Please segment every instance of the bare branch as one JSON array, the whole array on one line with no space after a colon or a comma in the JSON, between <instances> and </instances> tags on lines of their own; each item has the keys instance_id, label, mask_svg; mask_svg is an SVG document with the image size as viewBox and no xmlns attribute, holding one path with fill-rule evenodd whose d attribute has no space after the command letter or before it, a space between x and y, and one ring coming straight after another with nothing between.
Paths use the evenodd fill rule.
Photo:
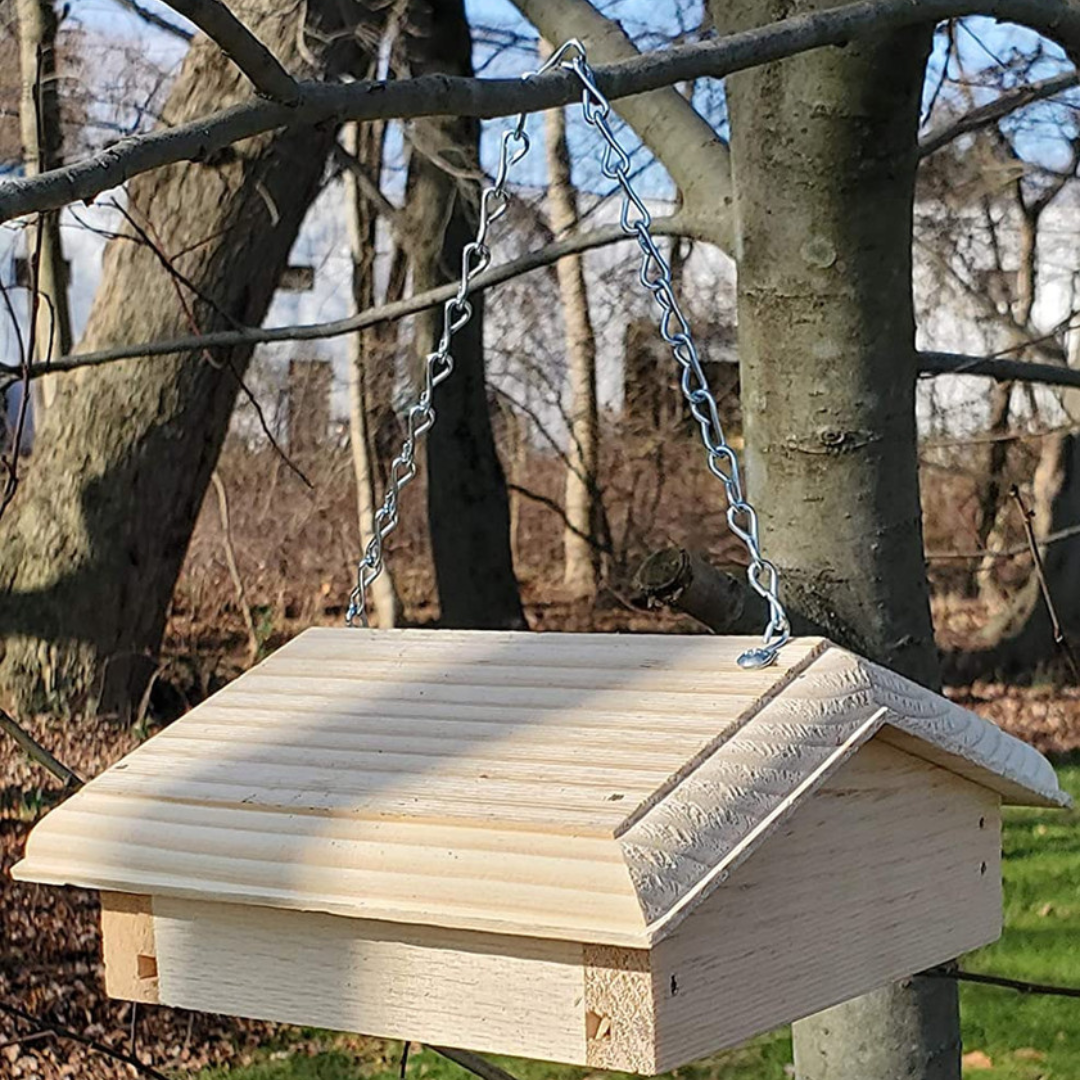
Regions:
<instances>
[{"instance_id":1,"label":"bare branch","mask_svg":"<svg viewBox=\"0 0 1080 1080\"><path fill-rule=\"evenodd\" d=\"M166 0L169 6L197 26L216 43L251 82L260 96L285 105L295 105L300 99L300 86L264 44L219 0Z\"/></svg>"},{"instance_id":2,"label":"bare branch","mask_svg":"<svg viewBox=\"0 0 1080 1080\"><path fill-rule=\"evenodd\" d=\"M442 286L341 319L323 323L271 328L243 327L152 342L118 346L59 358L48 365L31 365L28 377L35 378L46 374L96 366L120 360L263 343L333 338L383 323L395 321L443 303L456 294L457 283ZM474 278L469 294L491 288L529 272L549 266L567 254L586 251L629 239L619 225L610 225L567 237L488 270ZM652 228L657 235L681 235L683 231L679 214L654 220ZM23 366L0 362L0 388L6 378L11 381L25 377L27 370Z\"/></svg>"},{"instance_id":3,"label":"bare branch","mask_svg":"<svg viewBox=\"0 0 1080 1080\"><path fill-rule=\"evenodd\" d=\"M686 98L670 85L646 95L624 100L618 112L665 167L682 196L684 212L700 215L711 224L712 239L728 252L734 249L733 196L729 148ZM594 65L638 58L639 50L617 20L601 13L589 0L512 0L515 6L553 46L573 36L583 42Z\"/></svg>"},{"instance_id":4,"label":"bare branch","mask_svg":"<svg viewBox=\"0 0 1080 1080\"><path fill-rule=\"evenodd\" d=\"M1024 530L1035 570L1037 580L1050 621L1053 641L1065 659L1075 682L1080 682L1080 663L1065 632L1058 614L1046 573L1038 539L1034 527L1035 511L1028 508L1017 484L1012 484L1010 495L1016 503L1022 516Z\"/></svg>"},{"instance_id":5,"label":"bare branch","mask_svg":"<svg viewBox=\"0 0 1080 1080\"><path fill-rule=\"evenodd\" d=\"M514 1076L480 1055L468 1051L439 1046L429 1045L430 1049L484 1080L517 1080Z\"/></svg>"},{"instance_id":6,"label":"bare branch","mask_svg":"<svg viewBox=\"0 0 1080 1080\"><path fill-rule=\"evenodd\" d=\"M195 37L193 33L163 18L155 12L143 6L135 0L114 0L118 5L132 12L149 25L162 30L181 40L189 43Z\"/></svg>"},{"instance_id":7,"label":"bare branch","mask_svg":"<svg viewBox=\"0 0 1080 1080\"><path fill-rule=\"evenodd\" d=\"M32 760L46 769L63 782L65 788L75 789L82 786L83 782L76 773L62 763L40 744L6 712L0 708L0 728L14 740Z\"/></svg>"},{"instance_id":8,"label":"bare branch","mask_svg":"<svg viewBox=\"0 0 1080 1080\"><path fill-rule=\"evenodd\" d=\"M972 110L951 123L942 126L928 133L919 140L919 157L925 158L946 146L962 135L983 127L1035 102L1047 99L1080 84L1080 72L1073 71L1022 86L1005 93L983 106Z\"/></svg>"},{"instance_id":9,"label":"bare branch","mask_svg":"<svg viewBox=\"0 0 1080 1080\"><path fill-rule=\"evenodd\" d=\"M232 534L230 513L227 493L218 469L213 470L211 477L218 503L219 519L222 531L222 544L228 570L233 583L239 608L247 631L249 646L249 661L253 664L258 657L260 644L251 608L236 557Z\"/></svg>"},{"instance_id":10,"label":"bare branch","mask_svg":"<svg viewBox=\"0 0 1080 1080\"><path fill-rule=\"evenodd\" d=\"M48 1033L58 1038L73 1041L85 1046L97 1053L125 1065L136 1074L154 1080L170 1080L167 1076L155 1067L145 1064L136 1057L114 1049L96 1040L41 1016L26 1011L0 999L0 1011L12 1017L34 1026L36 1032Z\"/></svg>"},{"instance_id":11,"label":"bare branch","mask_svg":"<svg viewBox=\"0 0 1080 1080\"><path fill-rule=\"evenodd\" d=\"M945 978L1013 990L1023 994L1080 998L1080 986L1069 986L1040 983L989 974L963 971L955 963L919 973L924 977Z\"/></svg>"},{"instance_id":12,"label":"bare branch","mask_svg":"<svg viewBox=\"0 0 1080 1080\"><path fill-rule=\"evenodd\" d=\"M990 377L998 381L1013 380L1023 382L1034 382L1065 387L1080 387L1080 369L1044 363L1030 362L1005 358L988 358L949 353L921 352L918 356L920 373L927 375L960 374Z\"/></svg>"},{"instance_id":13,"label":"bare branch","mask_svg":"<svg viewBox=\"0 0 1080 1080\"><path fill-rule=\"evenodd\" d=\"M75 201L86 201L140 173L183 160L199 161L230 144L284 126L442 115L493 117L562 106L578 99L581 87L573 73L557 71L526 81L515 79L492 80L434 75L391 81L360 80L349 84L298 82L295 105L256 99L178 126L130 137L82 161L29 178L12 179L0 186L0 222L37 210L56 209ZM1074 61L1080 56L1080 8L1051 0L865 0L838 8L795 16L766 26L704 42L683 45L595 68L597 84L611 100L632 96L691 79L716 78L827 45L839 45L868 32L876 33L973 14L983 14L1028 25L1060 43Z\"/></svg>"},{"instance_id":14,"label":"bare branch","mask_svg":"<svg viewBox=\"0 0 1080 1080\"><path fill-rule=\"evenodd\" d=\"M965 551L949 551L927 552L925 557L929 561L980 561L986 559L1010 559L1032 553L1029 544L1025 543L1004 549L989 549ZM1039 546L1044 548L1068 539L1080 536L1080 525L1074 525L1042 536L1038 541Z\"/></svg>"}]
</instances>

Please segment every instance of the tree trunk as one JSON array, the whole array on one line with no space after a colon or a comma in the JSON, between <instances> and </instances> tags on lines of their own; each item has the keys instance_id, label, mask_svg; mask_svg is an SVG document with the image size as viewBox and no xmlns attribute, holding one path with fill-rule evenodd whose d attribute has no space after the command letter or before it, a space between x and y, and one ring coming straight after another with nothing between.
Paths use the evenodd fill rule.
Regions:
<instances>
[{"instance_id":1,"label":"tree trunk","mask_svg":"<svg viewBox=\"0 0 1080 1080\"><path fill-rule=\"evenodd\" d=\"M556 267L565 331L570 386L569 425L565 494L566 527L564 531L564 584L575 597L594 597L601 569L599 544L600 496L597 481L599 454L599 425L596 374L596 343L589 311L583 256L575 253L558 261ZM564 109L545 112L546 153L548 173L548 202L550 225L557 238L573 232L577 226L578 212L576 194L572 180ZM542 42L540 53L543 59L551 54L551 47Z\"/></svg>"},{"instance_id":2,"label":"tree trunk","mask_svg":"<svg viewBox=\"0 0 1080 1080\"><path fill-rule=\"evenodd\" d=\"M20 126L25 172L29 177L63 164L63 142L60 118L56 48L57 20L52 0L18 0L16 10L19 29L21 81ZM35 331L34 361L43 362L71 352L72 338L67 275L60 230L60 211L50 211L38 215L26 232L28 266L37 258L36 278L33 283L40 295ZM36 381L35 394L36 422L40 424L41 415L55 397L55 376Z\"/></svg>"},{"instance_id":3,"label":"tree trunk","mask_svg":"<svg viewBox=\"0 0 1080 1080\"><path fill-rule=\"evenodd\" d=\"M472 296L473 317L453 338L454 373L435 392L436 423L427 436L428 508L442 624L449 627L520 628L525 624L510 552L508 503L505 476L495 447L485 387L482 296ZM468 118L432 118L413 125L408 191L410 248L414 289L419 292L459 276L462 249L475 235L478 208L474 193L478 171L479 123ZM408 55L412 75L437 72L471 76L471 36L461 0L418 0L410 9ZM417 318L417 349L422 357L434 350L441 332L441 308Z\"/></svg>"},{"instance_id":4,"label":"tree trunk","mask_svg":"<svg viewBox=\"0 0 1080 1080\"><path fill-rule=\"evenodd\" d=\"M365 552L372 535L374 516L377 505L373 441L368 429L369 399L368 373L374 366L392 364L393 356L383 349L380 328L372 327L351 335L349 362L350 440L357 494L357 505L361 550ZM354 308L359 312L374 306L377 213L362 193L356 174L346 168L343 176L347 219L353 264L353 286ZM345 126L344 147L363 165L371 165L377 178L381 171L383 125L368 125L363 131L358 123L351 123ZM391 566L384 560L382 571L371 587L373 607L380 628L394 627L400 619L401 605L394 583Z\"/></svg>"},{"instance_id":5,"label":"tree trunk","mask_svg":"<svg viewBox=\"0 0 1080 1080\"><path fill-rule=\"evenodd\" d=\"M821 50L732 77L728 83L738 238L739 351L750 491L758 498L765 552L779 565L784 595L836 640L933 688L940 682L923 559L916 455L914 317L911 295L911 235L919 103L931 30L926 28L850 43L842 49ZM883 1080L896 1077L948 1080L959 1078L960 1050L956 987L949 981L916 978L847 1003L794 1025L796 1075L805 1080ZM777 0L715 0L710 7L719 32L745 28L828 3Z\"/></svg>"},{"instance_id":6,"label":"tree trunk","mask_svg":"<svg viewBox=\"0 0 1080 1080\"><path fill-rule=\"evenodd\" d=\"M0 632L4 641L0 680L15 706L93 704L112 709L136 700L154 664L174 586L230 417L251 349L238 348L208 357L199 352L123 362L67 376L37 435L36 454L19 494L0 526ZM307 207L317 192L334 132L330 126L317 130L289 130L248 140L198 163L182 163L139 177L128 186L128 210L157 248L193 285L190 290L169 274L156 252L133 233L109 243L93 308L80 347L86 351L122 341L141 341L262 320ZM191 48L164 109L165 123L175 124L251 97L250 85L215 44L200 36ZM318 76L301 57L299 10L260 0L245 7L245 22L290 68ZM306 6L308 21L317 23L304 55L317 39L337 42L321 52L320 69L351 63L356 47L340 33L339 5L331 0L314 0Z\"/></svg>"}]
</instances>

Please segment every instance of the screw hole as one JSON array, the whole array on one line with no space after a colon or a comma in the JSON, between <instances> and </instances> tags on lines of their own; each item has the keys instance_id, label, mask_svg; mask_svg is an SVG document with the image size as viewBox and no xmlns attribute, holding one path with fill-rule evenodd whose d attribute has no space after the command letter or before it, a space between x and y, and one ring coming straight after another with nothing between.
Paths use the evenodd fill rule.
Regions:
<instances>
[{"instance_id":1,"label":"screw hole","mask_svg":"<svg viewBox=\"0 0 1080 1080\"><path fill-rule=\"evenodd\" d=\"M979 829L985 829L986 825L986 821L985 817L980 817L979 822Z\"/></svg>"}]
</instances>

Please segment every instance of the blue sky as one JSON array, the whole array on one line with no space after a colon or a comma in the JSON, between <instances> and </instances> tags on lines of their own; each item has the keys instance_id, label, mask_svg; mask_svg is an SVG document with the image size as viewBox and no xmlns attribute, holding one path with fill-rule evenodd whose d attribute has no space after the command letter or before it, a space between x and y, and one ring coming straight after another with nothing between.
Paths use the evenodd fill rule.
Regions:
<instances>
[{"instance_id":1,"label":"blue sky","mask_svg":"<svg viewBox=\"0 0 1080 1080\"><path fill-rule=\"evenodd\" d=\"M950 74L955 76L961 63L965 72L974 82L1002 61L1007 66L1018 55L1035 53L1041 41L1034 32L976 17L964 21L956 37L956 51L950 60ZM165 67L179 64L186 46L171 35L149 30L144 22L113 0L75 0L69 17L72 21L117 39L138 39L142 53ZM617 17L642 48L655 47L680 32L691 31L701 19L701 4L658 3L654 0L608 0L600 5L607 14ZM1029 113L1017 141L1025 157L1058 166L1065 159L1060 127L1073 124L1072 110L1058 105L1044 105ZM465 0L472 24L518 36L535 37L534 31L508 0ZM585 189L600 192L609 189L594 161L595 134L572 120L569 133L577 183ZM536 62L531 50L519 47L497 50L488 41L477 41L476 61L484 76L517 76ZM635 169L641 169L640 186L653 198L671 197L673 190L664 170L642 150L632 132L625 131L622 138L633 152ZM1043 78L1069 67L1060 49L1043 41L1043 56L1020 78ZM695 103L724 129L722 95L713 84L705 82L699 90ZM927 101L939 82L946 49L946 37L940 33L927 72ZM519 183L538 186L544 183L542 154L535 154L516 171ZM487 124L484 145L485 165L492 166L501 122ZM140 0L144 7L179 25L189 25L160 0ZM994 91L975 86L971 92L976 104L993 96ZM539 118L529 121L535 130Z\"/></svg>"}]
</instances>

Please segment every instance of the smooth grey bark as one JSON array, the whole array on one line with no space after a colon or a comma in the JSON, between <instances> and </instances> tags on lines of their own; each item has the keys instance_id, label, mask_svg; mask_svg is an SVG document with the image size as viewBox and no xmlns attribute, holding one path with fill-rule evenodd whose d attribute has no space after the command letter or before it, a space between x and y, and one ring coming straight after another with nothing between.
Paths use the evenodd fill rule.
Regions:
<instances>
[{"instance_id":1,"label":"smooth grey bark","mask_svg":"<svg viewBox=\"0 0 1080 1080\"><path fill-rule=\"evenodd\" d=\"M787 592L799 594L799 608L857 650L932 687L939 681L922 552L914 406L917 369L911 289L911 239L918 107L930 30L917 29L802 56L732 77L729 87L738 220L739 343L748 476L752 493L757 493L768 554L780 568ZM769 21L792 8L779 0L741 0L712 6L718 28Z\"/></svg>"},{"instance_id":2,"label":"smooth grey bark","mask_svg":"<svg viewBox=\"0 0 1080 1080\"><path fill-rule=\"evenodd\" d=\"M18 495L0 524L0 687L18 708L80 706L124 709L137 699L154 665L173 588L229 422L238 386L252 350L247 345L208 360L201 349L162 358L151 364L130 361L68 375L37 434L36 450ZM173 279L152 247L130 236L110 242L82 346L92 349L113 343L261 321L306 210L319 186L335 129L331 126L259 136L199 163L173 166L136 178L128 187L128 209L157 247L194 286L194 293ZM176 124L249 95L246 81L212 41L199 37L192 46L164 109L165 123ZM308 75L352 65L356 46L341 37L319 55L320 72L300 58L298 10L261 0L245 9L251 26L289 67ZM311 0L306 10L320 41L342 28L337 0Z\"/></svg>"},{"instance_id":3,"label":"smooth grey bark","mask_svg":"<svg viewBox=\"0 0 1080 1080\"><path fill-rule=\"evenodd\" d=\"M822 1012L793 1025L796 1078L800 1080L942 1080L960 1077L960 1056L958 987L954 980L915 976Z\"/></svg>"},{"instance_id":4,"label":"smooth grey bark","mask_svg":"<svg viewBox=\"0 0 1080 1080\"><path fill-rule=\"evenodd\" d=\"M18 24L21 82L20 125L25 175L34 176L61 165L63 160L63 139L58 89L57 46L57 19L52 0L18 0L16 7ZM60 211L54 210L39 214L26 231L26 254L29 265L37 255L35 285L41 296L36 321L34 362L44 363L70 353L73 344L66 267L60 228ZM36 384L35 405L38 421L55 396L55 377L46 376Z\"/></svg>"},{"instance_id":5,"label":"smooth grey bark","mask_svg":"<svg viewBox=\"0 0 1080 1080\"><path fill-rule=\"evenodd\" d=\"M523 627L525 623L511 557L509 510L505 477L495 446L487 399L484 364L482 296L472 297L473 319L453 337L454 373L435 390L436 423L427 436L428 509L442 626L486 629ZM420 291L459 277L462 248L475 237L478 208L474 190L479 158L479 123L474 119L454 117L419 121L413 126L409 181L407 186L409 245L414 290ZM461 0L419 0L410 5L406 53L413 76L436 72L471 76L471 36ZM435 349L441 332L442 308L423 313L417 320L416 343L421 359Z\"/></svg>"},{"instance_id":6,"label":"smooth grey bark","mask_svg":"<svg viewBox=\"0 0 1080 1080\"><path fill-rule=\"evenodd\" d=\"M939 686L939 663L933 638L921 532L914 402L917 369L911 284L912 219L919 105L931 27L900 31L775 63L730 78L728 86L737 223L739 350L749 489L758 506L766 553L779 566L785 599L839 642L933 688ZM794 1024L796 1075L802 1080L958 1080L961 1071L957 988L945 980L914 979L864 996ZM714 0L710 8L720 33L828 4L784 0Z\"/></svg>"},{"instance_id":7,"label":"smooth grey bark","mask_svg":"<svg viewBox=\"0 0 1080 1080\"><path fill-rule=\"evenodd\" d=\"M732 195L729 149L723 139L674 86L669 86L619 101L618 112L667 169L677 187L681 201L681 217L689 233L704 237L730 253L733 240ZM571 38L580 39L588 53L590 66L640 57L639 50L617 21L600 13L589 0L510 0L554 48Z\"/></svg>"}]
</instances>

